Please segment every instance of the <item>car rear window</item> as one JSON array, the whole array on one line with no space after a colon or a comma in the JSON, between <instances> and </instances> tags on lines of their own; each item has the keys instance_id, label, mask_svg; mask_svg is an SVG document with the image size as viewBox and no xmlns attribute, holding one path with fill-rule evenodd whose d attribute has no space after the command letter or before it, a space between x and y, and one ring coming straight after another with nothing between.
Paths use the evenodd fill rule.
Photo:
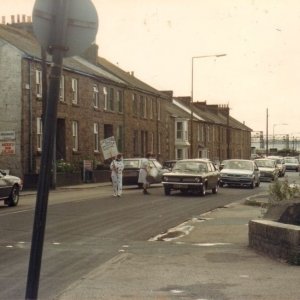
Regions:
<instances>
[{"instance_id":1,"label":"car rear window","mask_svg":"<svg viewBox=\"0 0 300 300\"><path fill-rule=\"evenodd\" d=\"M139 160L125 160L123 161L124 165L124 169L129 168L139 168Z\"/></svg>"}]
</instances>

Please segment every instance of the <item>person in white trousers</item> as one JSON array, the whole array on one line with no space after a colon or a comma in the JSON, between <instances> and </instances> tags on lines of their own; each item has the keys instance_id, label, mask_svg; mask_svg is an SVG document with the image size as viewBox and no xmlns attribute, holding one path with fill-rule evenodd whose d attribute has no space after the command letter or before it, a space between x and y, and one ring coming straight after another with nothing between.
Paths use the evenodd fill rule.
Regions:
<instances>
[{"instance_id":1,"label":"person in white trousers","mask_svg":"<svg viewBox=\"0 0 300 300\"><path fill-rule=\"evenodd\" d=\"M111 176L113 188L113 196L116 196L121 197L122 193L122 175L124 167L122 156L122 155L120 152L115 159L114 157L110 165L111 172Z\"/></svg>"},{"instance_id":2,"label":"person in white trousers","mask_svg":"<svg viewBox=\"0 0 300 300\"><path fill-rule=\"evenodd\" d=\"M151 154L150 152L146 154L146 158L144 158L142 159L139 173L138 182L143 184L143 194L148 195L150 194L147 189L148 189L149 185L147 178L149 171L150 167L149 164L149 160L152 156L152 152Z\"/></svg>"}]
</instances>

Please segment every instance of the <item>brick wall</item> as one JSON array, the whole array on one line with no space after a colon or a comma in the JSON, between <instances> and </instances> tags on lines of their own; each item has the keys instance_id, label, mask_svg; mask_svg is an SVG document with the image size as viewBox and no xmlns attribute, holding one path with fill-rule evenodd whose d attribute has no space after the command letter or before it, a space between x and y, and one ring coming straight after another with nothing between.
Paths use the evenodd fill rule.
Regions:
<instances>
[{"instance_id":1,"label":"brick wall","mask_svg":"<svg viewBox=\"0 0 300 300\"><path fill-rule=\"evenodd\" d=\"M300 265L300 226L285 224L268 220L251 220L249 223L249 246L257 250L266 254L271 257L284 260L292 264Z\"/></svg>"}]
</instances>

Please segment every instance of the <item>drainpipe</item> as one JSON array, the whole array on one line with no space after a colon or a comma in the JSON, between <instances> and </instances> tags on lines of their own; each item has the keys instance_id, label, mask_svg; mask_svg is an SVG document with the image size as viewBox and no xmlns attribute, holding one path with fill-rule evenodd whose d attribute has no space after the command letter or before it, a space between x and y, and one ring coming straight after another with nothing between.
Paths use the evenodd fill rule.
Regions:
<instances>
[{"instance_id":1,"label":"drainpipe","mask_svg":"<svg viewBox=\"0 0 300 300\"><path fill-rule=\"evenodd\" d=\"M28 162L29 166L28 170L30 174L31 173L33 172L33 153L32 144L33 146L32 139L32 93L31 74L31 64L30 60L26 60L28 61L28 80L29 90L28 88L29 93L28 97L29 105L29 159L28 157L29 161Z\"/></svg>"}]
</instances>

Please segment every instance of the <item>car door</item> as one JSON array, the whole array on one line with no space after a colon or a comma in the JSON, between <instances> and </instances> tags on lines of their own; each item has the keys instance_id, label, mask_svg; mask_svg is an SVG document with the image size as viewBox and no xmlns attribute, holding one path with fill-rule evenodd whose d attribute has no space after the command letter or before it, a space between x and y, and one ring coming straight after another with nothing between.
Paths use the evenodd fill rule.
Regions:
<instances>
[{"instance_id":1,"label":"car door","mask_svg":"<svg viewBox=\"0 0 300 300\"><path fill-rule=\"evenodd\" d=\"M8 197L9 194L11 189L11 185L7 179L6 180L4 174L0 172L0 198L4 198Z\"/></svg>"}]
</instances>

